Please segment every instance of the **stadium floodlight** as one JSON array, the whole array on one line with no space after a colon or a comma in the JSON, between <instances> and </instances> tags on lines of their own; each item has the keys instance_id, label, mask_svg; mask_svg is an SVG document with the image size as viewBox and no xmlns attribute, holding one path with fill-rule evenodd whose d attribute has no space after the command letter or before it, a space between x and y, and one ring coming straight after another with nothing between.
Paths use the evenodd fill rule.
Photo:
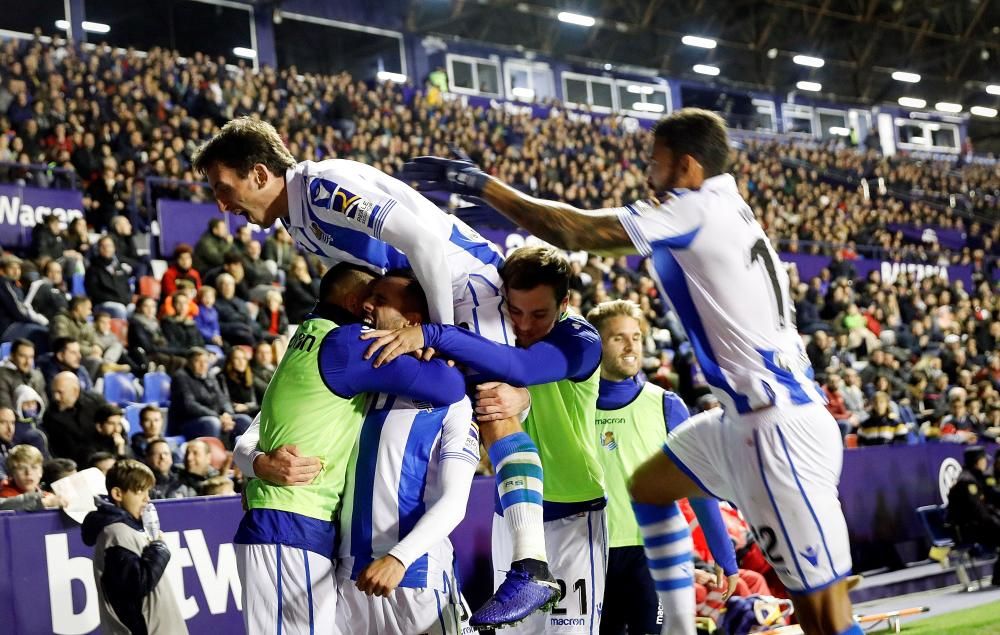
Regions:
<instances>
[{"instance_id":1,"label":"stadium floodlight","mask_svg":"<svg viewBox=\"0 0 1000 635\"><path fill-rule=\"evenodd\" d=\"M635 85L636 84L629 84L626 89L628 93L637 94L651 94L655 91L652 87Z\"/></svg>"},{"instance_id":2,"label":"stadium floodlight","mask_svg":"<svg viewBox=\"0 0 1000 635\"><path fill-rule=\"evenodd\" d=\"M558 12L557 17L559 21L570 24L587 27L592 27L596 22L595 17L569 12Z\"/></svg>"},{"instance_id":3,"label":"stadium floodlight","mask_svg":"<svg viewBox=\"0 0 1000 635\"><path fill-rule=\"evenodd\" d=\"M996 117L998 113L998 109L984 106L974 106L970 108L970 113L977 116L984 117Z\"/></svg>"},{"instance_id":4,"label":"stadium floodlight","mask_svg":"<svg viewBox=\"0 0 1000 635\"><path fill-rule=\"evenodd\" d=\"M682 43L689 46L708 49L716 49L717 43L714 39L691 35L686 35L681 38Z\"/></svg>"},{"instance_id":5,"label":"stadium floodlight","mask_svg":"<svg viewBox=\"0 0 1000 635\"><path fill-rule=\"evenodd\" d=\"M254 49L245 47L233 47L233 54L238 57L246 59L256 59L256 52Z\"/></svg>"},{"instance_id":6,"label":"stadium floodlight","mask_svg":"<svg viewBox=\"0 0 1000 635\"><path fill-rule=\"evenodd\" d=\"M634 102L632 105L632 110L637 111L654 112L659 113L664 111L665 107L661 104L649 102Z\"/></svg>"},{"instance_id":7,"label":"stadium floodlight","mask_svg":"<svg viewBox=\"0 0 1000 635\"><path fill-rule=\"evenodd\" d=\"M995 84L991 84L986 86L986 93L993 95L1000 95L1000 85Z\"/></svg>"},{"instance_id":8,"label":"stadium floodlight","mask_svg":"<svg viewBox=\"0 0 1000 635\"><path fill-rule=\"evenodd\" d=\"M103 34L109 33L111 29L109 25L103 23L88 21L82 21L82 28L85 32ZM70 23L65 20L61 19L55 21L56 28L65 31L69 31L71 27Z\"/></svg>"},{"instance_id":9,"label":"stadium floodlight","mask_svg":"<svg viewBox=\"0 0 1000 635\"><path fill-rule=\"evenodd\" d=\"M816 68L821 68L826 62L821 58L800 54L793 57L793 62L796 64Z\"/></svg>"},{"instance_id":10,"label":"stadium floodlight","mask_svg":"<svg viewBox=\"0 0 1000 635\"><path fill-rule=\"evenodd\" d=\"M55 21L56 28L60 30L67 31L70 29L70 23L66 20L60 19Z\"/></svg>"},{"instance_id":11,"label":"stadium floodlight","mask_svg":"<svg viewBox=\"0 0 1000 635\"><path fill-rule=\"evenodd\" d=\"M696 64L693 68L694 72L705 75L716 76L720 74L720 70L718 67L709 65L701 64Z\"/></svg>"},{"instance_id":12,"label":"stadium floodlight","mask_svg":"<svg viewBox=\"0 0 1000 635\"><path fill-rule=\"evenodd\" d=\"M511 94L515 97L524 100L533 100L536 92L532 89L524 87L515 87L511 89Z\"/></svg>"},{"instance_id":13,"label":"stadium floodlight","mask_svg":"<svg viewBox=\"0 0 1000 635\"><path fill-rule=\"evenodd\" d=\"M899 105L910 108L921 109L926 107L926 100L918 98L910 97L902 97L898 99Z\"/></svg>"},{"instance_id":14,"label":"stadium floodlight","mask_svg":"<svg viewBox=\"0 0 1000 635\"><path fill-rule=\"evenodd\" d=\"M796 87L800 90L812 92L817 92L822 89L822 85L818 82L806 81L800 81L796 83Z\"/></svg>"},{"instance_id":15,"label":"stadium floodlight","mask_svg":"<svg viewBox=\"0 0 1000 635\"><path fill-rule=\"evenodd\" d=\"M407 75L385 71L379 71L377 74L377 79L383 82L390 81L394 83L401 84L405 83L407 79Z\"/></svg>"},{"instance_id":16,"label":"stadium floodlight","mask_svg":"<svg viewBox=\"0 0 1000 635\"><path fill-rule=\"evenodd\" d=\"M921 76L916 73L901 71L894 71L891 76L893 80L909 83L917 83L921 80Z\"/></svg>"},{"instance_id":17,"label":"stadium floodlight","mask_svg":"<svg viewBox=\"0 0 1000 635\"><path fill-rule=\"evenodd\" d=\"M836 136L843 136L845 137L850 135L850 129L846 127L833 126L828 129L829 133Z\"/></svg>"},{"instance_id":18,"label":"stadium floodlight","mask_svg":"<svg viewBox=\"0 0 1000 635\"><path fill-rule=\"evenodd\" d=\"M959 104L947 102L937 102L935 105L935 109L942 112L953 113L958 113L962 111L962 106Z\"/></svg>"}]
</instances>

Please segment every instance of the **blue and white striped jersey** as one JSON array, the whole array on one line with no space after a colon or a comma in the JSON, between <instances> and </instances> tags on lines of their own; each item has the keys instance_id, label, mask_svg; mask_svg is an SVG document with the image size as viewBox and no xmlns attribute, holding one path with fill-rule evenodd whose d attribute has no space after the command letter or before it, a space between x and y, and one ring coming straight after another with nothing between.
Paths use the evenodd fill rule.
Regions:
<instances>
[{"instance_id":1,"label":"blue and white striped jersey","mask_svg":"<svg viewBox=\"0 0 1000 635\"><path fill-rule=\"evenodd\" d=\"M745 413L772 405L797 405L826 402L812 380L812 369L796 329L787 273L749 206L742 199L732 176L725 174L706 179L700 189L674 191L664 203L639 201L618 210L618 217L640 254L651 257L651 269L683 325L704 373L715 394L729 408Z\"/></svg>"},{"instance_id":2,"label":"blue and white striped jersey","mask_svg":"<svg viewBox=\"0 0 1000 635\"><path fill-rule=\"evenodd\" d=\"M350 463L339 521L340 541L338 552L340 577L355 579L370 562L391 552L408 566L400 587L446 589L445 573L453 570L453 548L447 536L464 516L472 477L480 459L478 429L473 422L472 405L467 397L447 407L432 408L398 396L380 394L373 395ZM442 500L455 509L437 510L439 519L447 515L448 519L425 524L416 532L412 531L428 511ZM429 544L426 540L431 532L439 532ZM411 547L418 543L426 546L417 552ZM449 479L441 478L444 470L448 470ZM450 465L463 468L450 471Z\"/></svg>"},{"instance_id":3,"label":"blue and white striped jersey","mask_svg":"<svg viewBox=\"0 0 1000 635\"><path fill-rule=\"evenodd\" d=\"M497 269L502 263L502 254L498 249L456 217L443 212L433 203L406 184L368 165L350 160L332 159L319 162L304 161L286 171L286 179L289 214L283 222L296 243L305 251L319 256L330 266L344 261L365 266L379 273L398 267L412 268L427 296L431 320L437 323L454 324L455 305L469 293L470 276L477 275L499 285Z\"/></svg>"}]
</instances>

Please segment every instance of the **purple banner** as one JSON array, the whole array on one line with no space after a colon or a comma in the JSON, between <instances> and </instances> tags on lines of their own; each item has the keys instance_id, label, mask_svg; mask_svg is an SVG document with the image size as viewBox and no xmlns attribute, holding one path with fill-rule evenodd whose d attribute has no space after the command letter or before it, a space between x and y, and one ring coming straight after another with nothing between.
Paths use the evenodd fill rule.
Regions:
<instances>
[{"instance_id":1,"label":"purple banner","mask_svg":"<svg viewBox=\"0 0 1000 635\"><path fill-rule=\"evenodd\" d=\"M83 207L82 192L74 190L48 189L7 184L0 184L0 244L5 248L22 248L30 245L32 229L46 216L54 213L63 223L83 215Z\"/></svg>"},{"instance_id":2,"label":"purple banner","mask_svg":"<svg viewBox=\"0 0 1000 635\"><path fill-rule=\"evenodd\" d=\"M907 241L913 243L935 243L941 247L953 250L959 250L966 246L966 235L964 231L952 228L947 228L935 225L925 225L921 226L896 223L886 225L891 232L900 232Z\"/></svg>"},{"instance_id":3,"label":"purple banner","mask_svg":"<svg viewBox=\"0 0 1000 635\"><path fill-rule=\"evenodd\" d=\"M198 240L207 230L208 223L211 218L219 216L220 212L216 204L187 202L161 198L157 202L157 216L160 228L159 242L160 256L165 259L170 259L176 246L181 243L186 243L194 247ZM231 233L248 223L245 218L223 212L222 217L226 222ZM272 230L260 228L251 224L253 238L263 242Z\"/></svg>"},{"instance_id":4,"label":"purple banner","mask_svg":"<svg viewBox=\"0 0 1000 635\"><path fill-rule=\"evenodd\" d=\"M893 283L901 273L912 273L919 280L925 277L936 277L944 274L949 281L962 280L967 290L973 287L971 265L959 265L943 266L915 263L907 263L860 258L851 262L855 269L857 279L864 279L872 270L878 270L884 282ZM828 256L797 254L782 252L779 257L787 264L795 266L803 282L820 275L823 268L827 267L831 260Z\"/></svg>"}]
</instances>

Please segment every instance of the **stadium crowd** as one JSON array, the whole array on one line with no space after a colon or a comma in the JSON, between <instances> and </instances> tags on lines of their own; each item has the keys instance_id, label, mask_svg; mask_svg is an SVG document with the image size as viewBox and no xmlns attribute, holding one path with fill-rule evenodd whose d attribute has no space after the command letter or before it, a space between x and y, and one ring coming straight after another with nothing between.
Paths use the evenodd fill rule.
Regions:
<instances>
[{"instance_id":1,"label":"stadium crowd","mask_svg":"<svg viewBox=\"0 0 1000 635\"><path fill-rule=\"evenodd\" d=\"M29 509L59 505L59 498L32 490L75 467L108 466L115 455L145 459L157 476L155 496L187 496L240 489L224 452L255 416L290 329L310 311L323 270L321 264L296 252L289 234L278 228L261 245L245 228L231 236L223 220L213 219L195 245L178 245L159 279L143 246L152 221L150 203L161 197L210 200L189 165L193 151L231 117L254 114L274 123L298 159L351 158L393 174L410 157L464 148L482 167L526 192L584 207L616 207L645 196L645 138L614 116L589 120L558 115L547 118L467 107L430 84L424 88L360 82L345 74L299 76L295 69L233 67L198 54L186 59L170 51L79 50L60 39L0 42L0 175L8 182L84 189L85 216L65 226L52 216L35 228L26 254L4 253L0 262L0 331L6 352L0 368L0 456L25 443L39 452L15 461L44 464L45 476L5 489ZM830 264L815 278L802 280L792 268L793 297L804 347L849 445L933 442L976 443L1000 435L1000 304L995 283L999 170L996 165L964 165L897 157L845 147L746 141L734 152L732 170L744 195L780 251L828 255ZM583 255L575 260L570 309L583 314L607 298L638 302L653 327L645 345L645 372L652 381L679 392L693 410L715 406L677 320L636 261ZM971 265L974 283L904 273L889 281L876 271L860 279L853 263L865 254L914 262ZM964 230L965 245L957 249L908 240L892 223ZM830 176L881 179L887 188L861 188ZM956 193L963 198L963 215L941 203ZM173 398L158 393L168 377Z\"/></svg>"}]
</instances>

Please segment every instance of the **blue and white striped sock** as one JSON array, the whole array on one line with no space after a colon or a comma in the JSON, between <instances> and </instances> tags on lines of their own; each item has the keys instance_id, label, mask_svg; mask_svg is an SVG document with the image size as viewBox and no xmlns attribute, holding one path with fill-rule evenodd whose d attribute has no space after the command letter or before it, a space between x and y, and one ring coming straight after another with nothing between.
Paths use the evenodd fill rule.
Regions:
<instances>
[{"instance_id":1,"label":"blue and white striped sock","mask_svg":"<svg viewBox=\"0 0 1000 635\"><path fill-rule=\"evenodd\" d=\"M538 450L532 439L524 432L517 432L495 441L487 451L494 466L501 510L513 539L513 562L528 558L547 563L543 522L543 471Z\"/></svg>"},{"instance_id":2,"label":"blue and white striped sock","mask_svg":"<svg viewBox=\"0 0 1000 635\"><path fill-rule=\"evenodd\" d=\"M662 635L695 635L695 598L693 582L693 544L687 522L676 503L664 506L637 503L633 501L632 506L642 533L647 561L663 611Z\"/></svg>"}]
</instances>

